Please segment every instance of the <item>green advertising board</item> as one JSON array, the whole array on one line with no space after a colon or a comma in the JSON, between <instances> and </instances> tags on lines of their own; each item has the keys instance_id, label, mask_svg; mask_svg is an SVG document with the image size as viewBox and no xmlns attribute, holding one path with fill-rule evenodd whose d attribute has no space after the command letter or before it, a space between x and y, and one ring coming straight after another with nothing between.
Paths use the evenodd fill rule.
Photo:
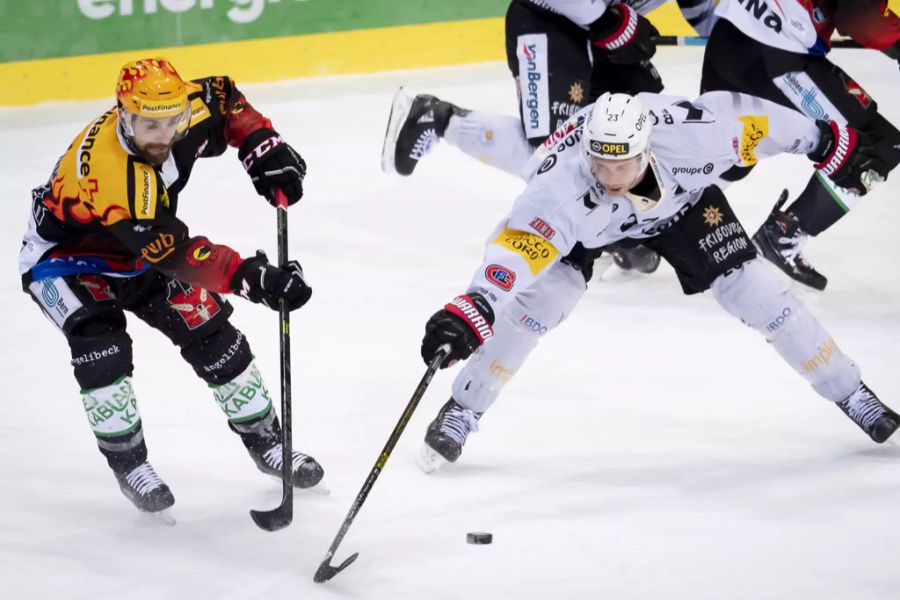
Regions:
<instances>
[{"instance_id":1,"label":"green advertising board","mask_svg":"<svg viewBox=\"0 0 900 600\"><path fill-rule=\"evenodd\" d=\"M445 66L505 59L504 16L509 0L0 0L0 106L16 106L48 101L93 99L108 96L119 69L125 62L147 56L166 56L189 79L223 71L243 83ZM649 17L665 35L688 35L692 33L673 1L656 9Z\"/></svg>"},{"instance_id":2,"label":"green advertising board","mask_svg":"<svg viewBox=\"0 0 900 600\"><path fill-rule=\"evenodd\" d=\"M344 31L503 16L510 0L158 0L0 0L0 62L19 61L93 54L148 48L172 47L264 38Z\"/></svg>"}]
</instances>

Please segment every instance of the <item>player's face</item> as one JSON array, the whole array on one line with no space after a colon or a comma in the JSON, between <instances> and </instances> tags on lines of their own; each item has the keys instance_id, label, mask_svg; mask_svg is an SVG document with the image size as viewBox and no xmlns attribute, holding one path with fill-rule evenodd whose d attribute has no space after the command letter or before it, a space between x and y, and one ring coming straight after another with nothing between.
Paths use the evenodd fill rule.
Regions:
<instances>
[{"instance_id":1,"label":"player's face","mask_svg":"<svg viewBox=\"0 0 900 600\"><path fill-rule=\"evenodd\" d=\"M598 182L602 184L610 194L621 195L627 192L639 182L642 172L640 155L624 160L616 160L590 157L591 172Z\"/></svg>"},{"instance_id":2,"label":"player's face","mask_svg":"<svg viewBox=\"0 0 900 600\"><path fill-rule=\"evenodd\" d=\"M186 119L190 113L168 117L158 118L142 116L132 116L131 125L133 132L133 142L135 149L142 158L152 164L159 165L166 161L169 155L174 142L182 136L185 130Z\"/></svg>"}]
</instances>

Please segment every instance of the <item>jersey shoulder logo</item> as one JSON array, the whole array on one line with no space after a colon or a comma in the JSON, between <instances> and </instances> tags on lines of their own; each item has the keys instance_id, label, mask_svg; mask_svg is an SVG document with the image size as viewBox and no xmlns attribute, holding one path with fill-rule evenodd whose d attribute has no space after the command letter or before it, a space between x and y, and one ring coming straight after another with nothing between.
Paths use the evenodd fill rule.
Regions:
<instances>
[{"instance_id":1,"label":"jersey shoulder logo","mask_svg":"<svg viewBox=\"0 0 900 600\"><path fill-rule=\"evenodd\" d=\"M551 244L538 235L523 231L506 228L492 242L520 255L526 262L532 274L536 274L552 263L558 255L558 250Z\"/></svg>"},{"instance_id":2,"label":"jersey shoulder logo","mask_svg":"<svg viewBox=\"0 0 900 600\"><path fill-rule=\"evenodd\" d=\"M739 156L744 166L750 166L756 164L758 160L755 154L755 150L763 138L767 137L769 129L768 117L764 115L745 115L737 118L743 125L743 130L740 145Z\"/></svg>"},{"instance_id":3,"label":"jersey shoulder logo","mask_svg":"<svg viewBox=\"0 0 900 600\"><path fill-rule=\"evenodd\" d=\"M488 281L502 290L507 292L511 290L516 279L516 274L511 270L498 264L490 264L485 270L485 276Z\"/></svg>"}]
</instances>

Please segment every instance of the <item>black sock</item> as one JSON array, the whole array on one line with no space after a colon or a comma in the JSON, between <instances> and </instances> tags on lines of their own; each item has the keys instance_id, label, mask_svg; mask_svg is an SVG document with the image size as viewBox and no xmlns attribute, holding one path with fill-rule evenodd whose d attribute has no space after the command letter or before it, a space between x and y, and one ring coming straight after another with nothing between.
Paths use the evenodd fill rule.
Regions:
<instances>
[{"instance_id":1,"label":"black sock","mask_svg":"<svg viewBox=\"0 0 900 600\"><path fill-rule=\"evenodd\" d=\"M810 235L815 236L829 228L847 213L849 209L819 178L819 174L814 174L810 179L806 187L798 197L785 211L794 214L803 230Z\"/></svg>"}]
</instances>

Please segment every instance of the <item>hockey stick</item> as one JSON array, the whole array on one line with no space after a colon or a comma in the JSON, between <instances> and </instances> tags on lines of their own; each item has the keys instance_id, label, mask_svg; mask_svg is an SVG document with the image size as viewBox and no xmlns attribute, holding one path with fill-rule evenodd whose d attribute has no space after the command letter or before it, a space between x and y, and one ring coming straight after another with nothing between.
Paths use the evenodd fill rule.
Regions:
<instances>
[{"instance_id":1,"label":"hockey stick","mask_svg":"<svg viewBox=\"0 0 900 600\"><path fill-rule=\"evenodd\" d=\"M322 583L331 579L355 561L359 553L354 553L337 566L331 566L330 561L364 502L383 468L424 393L441 363L450 351L449 345L445 344L437 350L428 367L391 434L385 446L375 463L346 516L338 532L313 578L316 583Z\"/></svg>"},{"instance_id":2,"label":"hockey stick","mask_svg":"<svg viewBox=\"0 0 900 600\"><path fill-rule=\"evenodd\" d=\"M293 496L291 394L290 341L289 310L284 300L281 300L279 308L279 331L281 374L282 450L282 473L283 495L279 506L268 511L250 510L250 515L258 527L267 531L275 531L291 525L293 514ZM288 234L287 217L288 201L283 191L276 189L278 262L280 268L286 268L288 260L288 250L287 246Z\"/></svg>"},{"instance_id":3,"label":"hockey stick","mask_svg":"<svg viewBox=\"0 0 900 600\"><path fill-rule=\"evenodd\" d=\"M651 38L656 45L675 46L705 46L708 38L699 36L681 36L661 35ZM831 48L863 48L860 44L851 39L835 39L830 42Z\"/></svg>"}]
</instances>

